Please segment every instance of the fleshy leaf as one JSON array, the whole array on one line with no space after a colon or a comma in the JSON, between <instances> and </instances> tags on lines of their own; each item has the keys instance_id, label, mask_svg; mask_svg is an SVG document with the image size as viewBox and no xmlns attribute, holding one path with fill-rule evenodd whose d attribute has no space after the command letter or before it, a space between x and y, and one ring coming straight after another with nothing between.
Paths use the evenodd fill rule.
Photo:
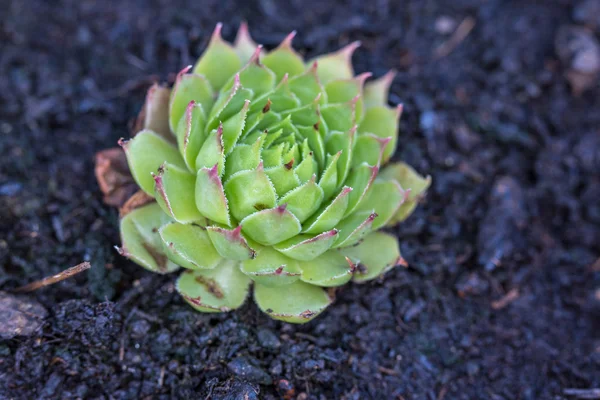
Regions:
<instances>
[{"instance_id":1,"label":"fleshy leaf","mask_svg":"<svg viewBox=\"0 0 600 400\"><path fill-rule=\"evenodd\" d=\"M234 146L237 142L242 133L248 109L251 101L247 100L244 103L244 105L240 111L232 117L228 119L222 124L223 128L223 138L224 154L226 155L230 153Z\"/></svg>"},{"instance_id":2,"label":"fleshy leaf","mask_svg":"<svg viewBox=\"0 0 600 400\"><path fill-rule=\"evenodd\" d=\"M225 184L225 189L231 210L232 215L236 220L241 221L247 216L257 211L274 207L276 203L276 193L272 184L266 174L261 163L258 168L254 170L241 171L231 176Z\"/></svg>"},{"instance_id":3,"label":"fleshy leaf","mask_svg":"<svg viewBox=\"0 0 600 400\"><path fill-rule=\"evenodd\" d=\"M268 92L271 92L275 86L276 80L274 72L260 63L259 59L262 50L262 46L258 46L246 65L238 73L242 87L249 89L258 97ZM233 76L230 81L221 90L226 90L235 84Z\"/></svg>"},{"instance_id":4,"label":"fleshy leaf","mask_svg":"<svg viewBox=\"0 0 600 400\"><path fill-rule=\"evenodd\" d=\"M365 236L372 231L373 222L376 218L377 214L371 211L367 211L363 212L357 212L343 220L338 225L340 234L333 247L334 248L339 248L351 246L356 244Z\"/></svg>"},{"instance_id":5,"label":"fleshy leaf","mask_svg":"<svg viewBox=\"0 0 600 400\"><path fill-rule=\"evenodd\" d=\"M274 167L265 170L265 172L269 178L275 188L276 192L278 196L282 196L298 186L300 182L293 169L293 159L291 162L287 163Z\"/></svg>"},{"instance_id":6,"label":"fleshy leaf","mask_svg":"<svg viewBox=\"0 0 600 400\"><path fill-rule=\"evenodd\" d=\"M306 323L315 317L327 308L332 302L326 291L319 287L299 281L286 286L276 287L270 287L259 284L255 284L254 295L254 299L261 310L266 313L272 318L292 323Z\"/></svg>"},{"instance_id":7,"label":"fleshy leaf","mask_svg":"<svg viewBox=\"0 0 600 400\"><path fill-rule=\"evenodd\" d=\"M223 134L223 127L221 124L218 129L212 130L204 142L196 158L195 164L196 170L207 167L212 167L217 163L219 175L223 172L225 157L224 153Z\"/></svg>"},{"instance_id":8,"label":"fleshy leaf","mask_svg":"<svg viewBox=\"0 0 600 400\"><path fill-rule=\"evenodd\" d=\"M276 49L268 53L262 60L263 64L273 71L279 82L287 74L291 77L298 75L304 72L305 68L303 59L292 47L291 43L297 32L294 31L288 35Z\"/></svg>"},{"instance_id":9,"label":"fleshy leaf","mask_svg":"<svg viewBox=\"0 0 600 400\"><path fill-rule=\"evenodd\" d=\"M242 22L239 27L235 41L233 47L241 61L241 63L246 63L251 58L258 46L251 37L249 32L247 22Z\"/></svg>"},{"instance_id":10,"label":"fleshy leaf","mask_svg":"<svg viewBox=\"0 0 600 400\"><path fill-rule=\"evenodd\" d=\"M348 205L349 195L353 189L345 186L335 198L316 212L303 225L303 233L316 234L333 229L343 217Z\"/></svg>"},{"instance_id":11,"label":"fleshy leaf","mask_svg":"<svg viewBox=\"0 0 600 400\"><path fill-rule=\"evenodd\" d=\"M196 176L184 170L172 165L164 164L158 169L158 174L154 175L155 185L155 198L165 213L178 222L183 223L188 223L203 220L203 216L197 209L193 196L188 195L194 192L195 188Z\"/></svg>"},{"instance_id":12,"label":"fleshy leaf","mask_svg":"<svg viewBox=\"0 0 600 400\"><path fill-rule=\"evenodd\" d=\"M320 112L329 130L346 132L353 128L356 123L356 106L360 98L357 95L356 97L347 102L343 103L328 104L321 107Z\"/></svg>"},{"instance_id":13,"label":"fleshy leaf","mask_svg":"<svg viewBox=\"0 0 600 400\"><path fill-rule=\"evenodd\" d=\"M204 125L206 122L206 117L202 105L191 100L187 107L184 115L179 122L176 130L176 134L179 151L183 156L187 166L190 171L195 171L195 162L204 140Z\"/></svg>"},{"instance_id":14,"label":"fleshy leaf","mask_svg":"<svg viewBox=\"0 0 600 400\"><path fill-rule=\"evenodd\" d=\"M256 283L268 286L275 286L288 285L298 280L301 272L298 266L298 261L287 257L270 247L258 247L255 259L246 260L241 263L241 271L252 278Z\"/></svg>"},{"instance_id":15,"label":"fleshy leaf","mask_svg":"<svg viewBox=\"0 0 600 400\"><path fill-rule=\"evenodd\" d=\"M356 246L344 248L340 250L343 255L351 259L358 267L354 274L354 281L359 282L363 282L377 277L384 273L396 265L403 264L404 262L400 255L397 237L381 232L373 232L364 238L362 242Z\"/></svg>"},{"instance_id":16,"label":"fleshy leaf","mask_svg":"<svg viewBox=\"0 0 600 400\"><path fill-rule=\"evenodd\" d=\"M170 89L159 85L155 82L148 90L143 108L140 116L143 120L141 128L151 130L168 140L172 140L173 136L170 128L169 119L169 101L171 93Z\"/></svg>"},{"instance_id":17,"label":"fleshy leaf","mask_svg":"<svg viewBox=\"0 0 600 400\"><path fill-rule=\"evenodd\" d=\"M202 215L211 220L229 226L230 224L228 201L224 191L222 183L218 173L218 165L216 164L211 168L201 168L198 172L196 180L195 195L196 206Z\"/></svg>"},{"instance_id":18,"label":"fleshy leaf","mask_svg":"<svg viewBox=\"0 0 600 400\"><path fill-rule=\"evenodd\" d=\"M368 191L376 177L378 173L379 169L377 166L371 166L365 163L363 163L352 170L345 184L353 188L353 190L349 197L348 206L344 215L347 216L351 214L358 207Z\"/></svg>"},{"instance_id":19,"label":"fleshy leaf","mask_svg":"<svg viewBox=\"0 0 600 400\"><path fill-rule=\"evenodd\" d=\"M194 224L186 224L172 223L164 226L159 230L162 239L165 245L167 255L172 261L185 268L192 269L213 269L224 260L215 249L204 227Z\"/></svg>"},{"instance_id":20,"label":"fleshy leaf","mask_svg":"<svg viewBox=\"0 0 600 400\"><path fill-rule=\"evenodd\" d=\"M356 167L363 163L379 166L382 161L384 154L387 149L387 145L391 141L392 137L382 138L373 134L360 134L357 140L352 157L352 167Z\"/></svg>"},{"instance_id":21,"label":"fleshy leaf","mask_svg":"<svg viewBox=\"0 0 600 400\"><path fill-rule=\"evenodd\" d=\"M317 71L320 81L325 84L337 79L351 79L354 75L351 58L354 52L360 45L360 41L355 41L335 52L317 57L314 61L318 62L318 67Z\"/></svg>"},{"instance_id":22,"label":"fleshy leaf","mask_svg":"<svg viewBox=\"0 0 600 400\"><path fill-rule=\"evenodd\" d=\"M299 126L297 127L301 137L307 140L310 147L313 153L318 164L322 166L326 160L325 146L323 140L317 127L313 126Z\"/></svg>"},{"instance_id":23,"label":"fleshy leaf","mask_svg":"<svg viewBox=\"0 0 600 400\"><path fill-rule=\"evenodd\" d=\"M401 163L391 163L384 168L379 176L382 179L388 180L392 179L397 181L405 191L409 192L407 199L401 206L387 225L391 226L403 221L414 211L419 201L424 195L431 184L431 176L424 177L420 176L413 168L406 164Z\"/></svg>"},{"instance_id":24,"label":"fleshy leaf","mask_svg":"<svg viewBox=\"0 0 600 400\"><path fill-rule=\"evenodd\" d=\"M325 287L333 287L343 285L351 279L356 266L348 259L336 251L328 251L312 261L300 263L300 268L302 272L300 280L313 285Z\"/></svg>"},{"instance_id":25,"label":"fleshy leaf","mask_svg":"<svg viewBox=\"0 0 600 400\"><path fill-rule=\"evenodd\" d=\"M213 90L209 82L202 76L195 74L189 74L187 73L192 66L188 66L179 72L169 102L169 123L172 132L176 132L176 129L186 110L190 102L194 101L201 104L204 110L210 110L213 104Z\"/></svg>"},{"instance_id":26,"label":"fleshy leaf","mask_svg":"<svg viewBox=\"0 0 600 400\"><path fill-rule=\"evenodd\" d=\"M218 23L214 31L208 46L194 68L194 73L200 74L205 76L215 90L219 90L228 80L232 76L241 68L241 62L235 50L228 43L224 41L221 35L222 24Z\"/></svg>"},{"instance_id":27,"label":"fleshy leaf","mask_svg":"<svg viewBox=\"0 0 600 400\"><path fill-rule=\"evenodd\" d=\"M287 193L279 199L278 204L281 205L287 205L287 209L296 216L297 219L302 223L315 212L319 209L324 197L323 191L315 182L316 177L313 175L312 179L302 185Z\"/></svg>"},{"instance_id":28,"label":"fleshy leaf","mask_svg":"<svg viewBox=\"0 0 600 400\"><path fill-rule=\"evenodd\" d=\"M319 185L322 189L324 193L324 199L328 200L334 194L337 187L338 178L337 167L341 152L339 152L332 155L328 154L328 158L326 166L321 177L319 181Z\"/></svg>"},{"instance_id":29,"label":"fleshy leaf","mask_svg":"<svg viewBox=\"0 0 600 400\"><path fill-rule=\"evenodd\" d=\"M225 181L232 175L240 171L256 169L260 163L261 150L266 134L259 135L256 141L252 144L240 144L236 145L227 157L225 165Z\"/></svg>"},{"instance_id":30,"label":"fleshy leaf","mask_svg":"<svg viewBox=\"0 0 600 400\"><path fill-rule=\"evenodd\" d=\"M337 238L338 234L337 230L334 229L316 236L304 235L298 235L274 246L275 249L288 257L303 261L309 261L314 259L329 250Z\"/></svg>"},{"instance_id":31,"label":"fleshy leaf","mask_svg":"<svg viewBox=\"0 0 600 400\"><path fill-rule=\"evenodd\" d=\"M241 261L254 258L256 254L255 250L251 248L246 240L241 233L241 226L239 226L233 230L228 230L228 229L216 226L208 226L207 231L208 235L218 253L223 257L229 259Z\"/></svg>"},{"instance_id":32,"label":"fleshy leaf","mask_svg":"<svg viewBox=\"0 0 600 400\"><path fill-rule=\"evenodd\" d=\"M378 216L373 222L372 230L377 230L386 225L396 214L404 202L408 198L409 192L403 190L399 183L394 180L388 180L376 179L357 212L364 211L374 211Z\"/></svg>"},{"instance_id":33,"label":"fleshy leaf","mask_svg":"<svg viewBox=\"0 0 600 400\"><path fill-rule=\"evenodd\" d=\"M168 273L175 270L179 267L168 259L166 255L163 243L158 233L160 227L172 221L161 209L157 203L151 203L151 204L135 209L122 218L120 222L120 231L122 247L118 249L119 253L135 262L148 270L162 274Z\"/></svg>"},{"instance_id":34,"label":"fleshy leaf","mask_svg":"<svg viewBox=\"0 0 600 400\"><path fill-rule=\"evenodd\" d=\"M366 84L364 90L364 98L365 106L368 108L379 106L386 106L388 103L388 99L389 89L396 74L396 70L390 70L383 76Z\"/></svg>"},{"instance_id":35,"label":"fleshy leaf","mask_svg":"<svg viewBox=\"0 0 600 400\"><path fill-rule=\"evenodd\" d=\"M399 119L403 109L403 105L398 105L395 109L385 106L376 106L367 109L364 117L359 126L359 133L371 133L381 138L391 137L392 139L385 149L383 157L383 164L385 164L394 153L396 149L398 134L398 129Z\"/></svg>"},{"instance_id":36,"label":"fleshy leaf","mask_svg":"<svg viewBox=\"0 0 600 400\"><path fill-rule=\"evenodd\" d=\"M241 221L242 231L246 234L253 240L261 244L269 246L288 239L300 233L301 229L301 225L297 218L291 212L287 210L285 205L256 212L248 216Z\"/></svg>"},{"instance_id":37,"label":"fleshy leaf","mask_svg":"<svg viewBox=\"0 0 600 400\"><path fill-rule=\"evenodd\" d=\"M165 162L186 170L186 165L177 148L160 136L153 132L148 130L144 130L137 134L133 139L126 141L120 141L119 143L123 148L126 154L129 167L133 177L142 190L151 196L154 196L154 180L151 174L157 172L159 167Z\"/></svg>"},{"instance_id":38,"label":"fleshy leaf","mask_svg":"<svg viewBox=\"0 0 600 400\"><path fill-rule=\"evenodd\" d=\"M333 131L328 135L326 143L326 149L329 154L333 154L341 151L341 153L337 163L337 179L338 177L337 185L338 187L344 183L348 176L352 162L353 156L353 152L357 127L355 125L350 131L346 132Z\"/></svg>"},{"instance_id":39,"label":"fleshy leaf","mask_svg":"<svg viewBox=\"0 0 600 400\"><path fill-rule=\"evenodd\" d=\"M369 73L363 73L351 79L340 79L329 82L325 87L329 104L338 103L345 103L352 100L358 96L355 106L355 113L356 117L359 121L362 119L364 110L363 91L364 82L373 74Z\"/></svg>"},{"instance_id":40,"label":"fleshy leaf","mask_svg":"<svg viewBox=\"0 0 600 400\"><path fill-rule=\"evenodd\" d=\"M224 260L219 266L211 270L188 270L182 273L176 283L176 289L183 298L194 308L199 311L206 312L225 312L238 308L244 303L249 291L251 280L239 271L237 262L228 260Z\"/></svg>"},{"instance_id":41,"label":"fleshy leaf","mask_svg":"<svg viewBox=\"0 0 600 400\"><path fill-rule=\"evenodd\" d=\"M317 65L313 63L312 67L308 68L303 74L290 78L288 83L290 91L299 99L302 105L306 105L311 103L320 95L320 101L325 103L326 99L325 91L317 75Z\"/></svg>"}]
</instances>

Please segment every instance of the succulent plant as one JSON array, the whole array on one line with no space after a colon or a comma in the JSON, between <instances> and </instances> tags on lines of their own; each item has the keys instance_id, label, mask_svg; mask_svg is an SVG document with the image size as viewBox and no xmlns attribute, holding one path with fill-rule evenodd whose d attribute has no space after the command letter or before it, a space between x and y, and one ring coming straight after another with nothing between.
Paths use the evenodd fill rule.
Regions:
<instances>
[{"instance_id":1,"label":"succulent plant","mask_svg":"<svg viewBox=\"0 0 600 400\"><path fill-rule=\"evenodd\" d=\"M402 262L396 237L379 230L407 219L431 181L420 176L406 164L389 162L397 146L398 124L402 106L389 107L386 100L394 72L367 83L370 73L354 76L351 59L358 42L307 62L291 47L294 32L270 53L254 43L243 24L233 46L222 40L220 23L198 63L179 72L172 90L155 84L149 91L139 120L143 129L130 140L121 142L132 176L151 201L127 213L120 221L122 245L119 252L152 272L168 273L184 267L175 288L193 308L205 312L228 311L242 306L253 284L254 298L261 310L276 319L297 323L307 322L332 303L331 289L352 280L362 282L375 278Z\"/></svg>"}]
</instances>

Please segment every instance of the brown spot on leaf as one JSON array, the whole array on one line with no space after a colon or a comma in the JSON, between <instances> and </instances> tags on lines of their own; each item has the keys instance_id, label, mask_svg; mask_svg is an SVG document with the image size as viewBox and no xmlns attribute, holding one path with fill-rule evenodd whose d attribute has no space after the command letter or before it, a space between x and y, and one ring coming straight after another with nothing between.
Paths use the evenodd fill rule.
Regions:
<instances>
[{"instance_id":1,"label":"brown spot on leaf","mask_svg":"<svg viewBox=\"0 0 600 400\"><path fill-rule=\"evenodd\" d=\"M270 111L271 105L272 103L270 99L268 99L267 103L265 105L262 110L263 113L266 113Z\"/></svg>"},{"instance_id":2,"label":"brown spot on leaf","mask_svg":"<svg viewBox=\"0 0 600 400\"><path fill-rule=\"evenodd\" d=\"M167 264L168 260L166 256L165 255L160 253L150 245L146 243L142 244L144 248L151 256L155 261L157 265L159 271L163 273L167 272Z\"/></svg>"},{"instance_id":3,"label":"brown spot on leaf","mask_svg":"<svg viewBox=\"0 0 600 400\"><path fill-rule=\"evenodd\" d=\"M316 313L310 310L306 310L301 313L298 315L302 318L308 319L314 316L315 314Z\"/></svg>"},{"instance_id":4,"label":"brown spot on leaf","mask_svg":"<svg viewBox=\"0 0 600 400\"><path fill-rule=\"evenodd\" d=\"M221 299L225 296L221 288L215 280L213 279L202 276L196 276L195 279L196 282L202 285L212 294L216 297L216 298Z\"/></svg>"},{"instance_id":5,"label":"brown spot on leaf","mask_svg":"<svg viewBox=\"0 0 600 400\"><path fill-rule=\"evenodd\" d=\"M264 210L268 208L269 208L269 206L262 203L256 203L254 206L254 208L258 211Z\"/></svg>"},{"instance_id":6,"label":"brown spot on leaf","mask_svg":"<svg viewBox=\"0 0 600 400\"><path fill-rule=\"evenodd\" d=\"M129 213L134 210L150 203L154 201L154 199L141 190L139 190L131 196L126 201L119 210L120 219L124 217Z\"/></svg>"}]
</instances>

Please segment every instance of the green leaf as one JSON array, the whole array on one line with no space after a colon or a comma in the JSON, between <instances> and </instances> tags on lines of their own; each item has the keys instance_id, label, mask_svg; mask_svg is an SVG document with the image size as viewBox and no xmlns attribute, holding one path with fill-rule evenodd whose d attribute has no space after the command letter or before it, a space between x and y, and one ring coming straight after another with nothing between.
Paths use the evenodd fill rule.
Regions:
<instances>
[{"instance_id":1,"label":"green leaf","mask_svg":"<svg viewBox=\"0 0 600 400\"><path fill-rule=\"evenodd\" d=\"M248 216L241 221L242 231L252 239L261 244L269 246L288 239L300 233L301 229L301 225L297 218L291 212L287 210L285 205L256 212Z\"/></svg>"},{"instance_id":2,"label":"green leaf","mask_svg":"<svg viewBox=\"0 0 600 400\"><path fill-rule=\"evenodd\" d=\"M341 153L337 163L337 185L338 187L344 183L348 177L353 157L353 148L354 150L356 131L357 127L356 126L347 132L334 131L329 134L326 141L326 149L329 154Z\"/></svg>"},{"instance_id":3,"label":"green leaf","mask_svg":"<svg viewBox=\"0 0 600 400\"><path fill-rule=\"evenodd\" d=\"M241 171L231 176L225 184L225 189L232 215L236 220L241 221L247 216L257 211L274 207L276 203L276 192L265 172L261 163L258 168L254 170Z\"/></svg>"},{"instance_id":4,"label":"green leaf","mask_svg":"<svg viewBox=\"0 0 600 400\"><path fill-rule=\"evenodd\" d=\"M179 151L183 156L187 166L190 171L196 171L195 162L205 138L204 135L204 126L206 118L201 104L191 101L187 107L184 115L179 122L176 130L176 134Z\"/></svg>"},{"instance_id":5,"label":"green leaf","mask_svg":"<svg viewBox=\"0 0 600 400\"><path fill-rule=\"evenodd\" d=\"M242 86L251 90L257 98L266 93L272 92L275 86L276 80L276 76L274 72L260 63L259 59L262 48L262 46L258 46L254 53L242 70L239 73Z\"/></svg>"},{"instance_id":6,"label":"green leaf","mask_svg":"<svg viewBox=\"0 0 600 400\"><path fill-rule=\"evenodd\" d=\"M256 258L243 261L241 265L241 271L252 278L256 283L268 286L275 286L288 285L298 280L301 272L298 266L298 262L281 254L270 247L257 247Z\"/></svg>"},{"instance_id":7,"label":"green leaf","mask_svg":"<svg viewBox=\"0 0 600 400\"><path fill-rule=\"evenodd\" d=\"M317 76L317 67L314 63L311 68L309 68L302 74L289 79L288 83L290 91L297 97L302 105L306 105L312 103L319 95L321 103L326 103L326 93Z\"/></svg>"},{"instance_id":8,"label":"green leaf","mask_svg":"<svg viewBox=\"0 0 600 400\"><path fill-rule=\"evenodd\" d=\"M396 237L382 232L374 232L366 236L361 243L356 246L341 249L341 254L349 258L359 266L354 274L354 281L361 282L376 278L395 266L405 262L400 256L399 247Z\"/></svg>"},{"instance_id":9,"label":"green leaf","mask_svg":"<svg viewBox=\"0 0 600 400\"><path fill-rule=\"evenodd\" d=\"M158 174L154 176L155 184L155 198L165 213L178 222L183 223L188 223L203 220L203 217L196 207L194 197L189 195L195 191L196 176L184 170L169 164L164 164L158 169Z\"/></svg>"},{"instance_id":10,"label":"green leaf","mask_svg":"<svg viewBox=\"0 0 600 400\"><path fill-rule=\"evenodd\" d=\"M258 47L258 46L251 37L248 30L248 26L246 22L241 22L233 47L241 61L241 63L246 63L252 56Z\"/></svg>"},{"instance_id":11,"label":"green leaf","mask_svg":"<svg viewBox=\"0 0 600 400\"><path fill-rule=\"evenodd\" d=\"M396 149L398 134L399 119L402 112L402 105L399 105L396 109L385 106L376 106L367 109L364 117L359 126L359 133L371 133L381 138L386 138L391 137L392 139L386 147L383 156L383 164L385 164L393 154Z\"/></svg>"},{"instance_id":12,"label":"green leaf","mask_svg":"<svg viewBox=\"0 0 600 400\"><path fill-rule=\"evenodd\" d=\"M182 273L176 283L176 289L183 298L195 309L202 312L226 312L238 308L244 303L249 291L251 280L239 271L238 263L233 261L225 260L218 267L211 270L188 270Z\"/></svg>"},{"instance_id":13,"label":"green leaf","mask_svg":"<svg viewBox=\"0 0 600 400\"><path fill-rule=\"evenodd\" d=\"M229 214L228 200L225 194L221 180L218 173L218 165L216 164L211 168L201 168L198 172L196 180L195 195L196 206L203 216L211 220L229 226L231 225Z\"/></svg>"},{"instance_id":14,"label":"green leaf","mask_svg":"<svg viewBox=\"0 0 600 400\"><path fill-rule=\"evenodd\" d=\"M151 174L157 172L159 167L165 162L179 167L183 169L187 168L186 165L177 148L160 136L153 132L148 130L144 130L137 134L133 139L126 141L120 141L120 144L123 148L127 157L129 167L133 177L142 190L151 196L154 196L154 180Z\"/></svg>"},{"instance_id":15,"label":"green leaf","mask_svg":"<svg viewBox=\"0 0 600 400\"><path fill-rule=\"evenodd\" d=\"M252 91L241 86L239 74L236 74L233 79L233 84L231 88L226 91L219 92L219 95L208 116L208 122L205 129L209 131L216 128L224 121L225 121L239 113L242 108L246 106L246 101L252 99L253 95Z\"/></svg>"},{"instance_id":16,"label":"green leaf","mask_svg":"<svg viewBox=\"0 0 600 400\"><path fill-rule=\"evenodd\" d=\"M218 253L223 257L229 259L241 261L254 258L256 254L255 250L250 247L247 241L241 234L241 225L232 230L230 230L217 226L208 226L207 231L208 235Z\"/></svg>"},{"instance_id":17,"label":"green leaf","mask_svg":"<svg viewBox=\"0 0 600 400\"><path fill-rule=\"evenodd\" d=\"M323 206L308 219L303 225L303 233L316 234L333 229L343 217L348 205L349 195L353 189L349 187L344 186L338 195L329 203Z\"/></svg>"},{"instance_id":18,"label":"green leaf","mask_svg":"<svg viewBox=\"0 0 600 400\"><path fill-rule=\"evenodd\" d=\"M408 196L408 192L404 191L398 182L394 180L384 180L376 179L357 212L364 211L374 211L378 216L373 222L372 230L377 230L384 226L393 218Z\"/></svg>"},{"instance_id":19,"label":"green leaf","mask_svg":"<svg viewBox=\"0 0 600 400\"><path fill-rule=\"evenodd\" d=\"M120 254L130 259L139 265L153 272L164 274L177 270L178 266L169 260L166 255L163 243L158 233L160 227L172 221L161 209L157 203L152 203L136 209L123 217L120 222L120 231L122 247L118 249Z\"/></svg>"},{"instance_id":20,"label":"green leaf","mask_svg":"<svg viewBox=\"0 0 600 400\"><path fill-rule=\"evenodd\" d=\"M270 287L259 284L255 284L254 295L255 301L261 310L266 313L272 318L292 323L305 323L311 320L323 311L330 305L332 301L324 290L319 287L302 282L295 282L289 285L278 287Z\"/></svg>"},{"instance_id":21,"label":"green leaf","mask_svg":"<svg viewBox=\"0 0 600 400\"><path fill-rule=\"evenodd\" d=\"M232 175L240 171L256 169L260 163L261 149L265 138L267 134L263 133L258 136L256 141L252 144L237 144L226 158L224 179L227 180Z\"/></svg>"},{"instance_id":22,"label":"green leaf","mask_svg":"<svg viewBox=\"0 0 600 400\"><path fill-rule=\"evenodd\" d=\"M214 102L213 95L214 95L212 87L205 77L195 74L186 74L191 67L187 67L178 73L169 102L169 123L172 132L176 132L176 129L186 110L190 102L194 101L201 104L204 110L210 110Z\"/></svg>"},{"instance_id":23,"label":"green leaf","mask_svg":"<svg viewBox=\"0 0 600 400\"><path fill-rule=\"evenodd\" d=\"M367 83L364 90L364 99L366 107L368 108L380 106L386 106L388 103L388 93L392 82L396 74L395 70L390 70L390 71L378 79L368 82Z\"/></svg>"},{"instance_id":24,"label":"green leaf","mask_svg":"<svg viewBox=\"0 0 600 400\"><path fill-rule=\"evenodd\" d=\"M268 53L263 59L263 64L273 71L279 82L287 74L291 77L298 75L304 72L305 68L303 59L292 47L291 43L296 33L295 31L288 35L276 49Z\"/></svg>"},{"instance_id":25,"label":"green leaf","mask_svg":"<svg viewBox=\"0 0 600 400\"><path fill-rule=\"evenodd\" d=\"M306 235L299 235L275 245L274 248L281 253L293 259L304 261L309 261L314 259L329 250L337 238L338 234L337 230L334 229L316 236Z\"/></svg>"},{"instance_id":26,"label":"green leaf","mask_svg":"<svg viewBox=\"0 0 600 400\"><path fill-rule=\"evenodd\" d=\"M303 155L303 160L296 166L294 170L298 178L301 183L305 183L318 173L319 167L312 151L304 157ZM304 141L308 144L307 140Z\"/></svg>"},{"instance_id":27,"label":"green leaf","mask_svg":"<svg viewBox=\"0 0 600 400\"><path fill-rule=\"evenodd\" d=\"M346 132L352 129L356 123L356 106L359 98L358 96L353 99L345 103L327 104L321 107L320 110L321 115L327 126L330 131L339 131Z\"/></svg>"},{"instance_id":28,"label":"green leaf","mask_svg":"<svg viewBox=\"0 0 600 400\"><path fill-rule=\"evenodd\" d=\"M376 177L378 173L379 169L377 166L371 166L365 163L364 163L352 169L345 184L348 186L354 188L348 199L348 205L344 216L347 216L354 212L361 203Z\"/></svg>"},{"instance_id":29,"label":"green leaf","mask_svg":"<svg viewBox=\"0 0 600 400\"><path fill-rule=\"evenodd\" d=\"M356 266L337 251L328 251L317 258L309 262L304 262L300 263L300 268L302 272L300 280L313 285L325 287L331 287L340 286L348 282L352 276Z\"/></svg>"},{"instance_id":30,"label":"green leaf","mask_svg":"<svg viewBox=\"0 0 600 400\"><path fill-rule=\"evenodd\" d=\"M209 168L217 164L219 175L223 172L224 164L225 160L223 138L223 127L221 124L216 130L212 130L204 142L196 158L195 164L196 170L203 168Z\"/></svg>"},{"instance_id":31,"label":"green leaf","mask_svg":"<svg viewBox=\"0 0 600 400\"><path fill-rule=\"evenodd\" d=\"M164 226L159 230L160 235L165 245L167 255L172 261L185 268L192 269L213 269L224 260L215 249L204 227L193 224L186 224L172 223Z\"/></svg>"},{"instance_id":32,"label":"green leaf","mask_svg":"<svg viewBox=\"0 0 600 400\"><path fill-rule=\"evenodd\" d=\"M371 165L375 165L379 166L383 158L386 147L391 140L391 138L381 138L373 134L359 134L352 157L352 167L356 167L364 163Z\"/></svg>"},{"instance_id":33,"label":"green leaf","mask_svg":"<svg viewBox=\"0 0 600 400\"><path fill-rule=\"evenodd\" d=\"M400 207L391 220L386 224L389 226L394 225L405 220L413 212L421 198L424 196L426 191L431 184L431 176L423 177L416 172L413 168L406 164L401 163L392 163L386 166L379 175L381 179L388 180L394 180L398 182L405 191L409 192L407 199Z\"/></svg>"},{"instance_id":34,"label":"green leaf","mask_svg":"<svg viewBox=\"0 0 600 400\"><path fill-rule=\"evenodd\" d=\"M223 139L224 153L225 155L229 154L237 142L241 135L244 127L247 112L249 108L250 103L249 99L244 102L244 105L240 111L232 117L228 119L222 124L223 128Z\"/></svg>"},{"instance_id":35,"label":"green leaf","mask_svg":"<svg viewBox=\"0 0 600 400\"><path fill-rule=\"evenodd\" d=\"M241 61L236 52L229 44L222 39L221 34L222 25L220 22L216 27L207 48L204 52L194 68L194 73L201 74L205 76L215 90L219 90L241 67Z\"/></svg>"},{"instance_id":36,"label":"green leaf","mask_svg":"<svg viewBox=\"0 0 600 400\"><path fill-rule=\"evenodd\" d=\"M340 234L332 248L339 248L352 246L359 242L364 237L373 230L372 228L373 222L378 215L372 211L365 211L363 212L356 212L340 222L338 226Z\"/></svg>"},{"instance_id":37,"label":"green leaf","mask_svg":"<svg viewBox=\"0 0 600 400\"><path fill-rule=\"evenodd\" d=\"M350 79L342 79L334 80L325 85L325 89L327 94L329 104L340 103L346 103L358 97L355 107L355 114L358 120L362 119L364 110L363 102L362 98L363 94L363 87L366 80L368 78L373 74L369 73L364 73Z\"/></svg>"},{"instance_id":38,"label":"green leaf","mask_svg":"<svg viewBox=\"0 0 600 400\"><path fill-rule=\"evenodd\" d=\"M317 73L320 81L325 84L337 79L351 79L354 75L351 58L355 50L360 46L360 42L357 41L349 44L336 52L331 53L320 56L313 60L318 63Z\"/></svg>"},{"instance_id":39,"label":"green leaf","mask_svg":"<svg viewBox=\"0 0 600 400\"><path fill-rule=\"evenodd\" d=\"M316 178L314 175L311 179L302 185L287 193L277 201L279 205L287 205L287 210L294 214L301 224L309 217L319 209L324 197L323 191L316 183Z\"/></svg>"},{"instance_id":40,"label":"green leaf","mask_svg":"<svg viewBox=\"0 0 600 400\"><path fill-rule=\"evenodd\" d=\"M319 132L318 127L312 126L298 126L297 128L299 132L301 137L307 140L309 145L312 150L318 165L324 165L326 157L325 146L322 138Z\"/></svg>"},{"instance_id":41,"label":"green leaf","mask_svg":"<svg viewBox=\"0 0 600 400\"><path fill-rule=\"evenodd\" d=\"M328 153L327 159L327 163L322 175L319 181L319 185L324 193L324 199L327 200L331 198L337 188L338 177L337 168L338 161L342 152L339 152L332 155Z\"/></svg>"},{"instance_id":42,"label":"green leaf","mask_svg":"<svg viewBox=\"0 0 600 400\"><path fill-rule=\"evenodd\" d=\"M282 196L298 186L300 182L293 169L293 159L292 162L274 167L266 169L265 172L269 178L276 190L277 196Z\"/></svg>"}]
</instances>

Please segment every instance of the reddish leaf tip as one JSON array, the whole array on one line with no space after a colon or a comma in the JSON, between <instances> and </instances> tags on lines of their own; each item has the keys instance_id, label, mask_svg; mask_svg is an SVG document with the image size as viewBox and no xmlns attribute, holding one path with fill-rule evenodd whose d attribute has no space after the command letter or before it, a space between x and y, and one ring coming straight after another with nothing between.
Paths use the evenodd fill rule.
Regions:
<instances>
[{"instance_id":1,"label":"reddish leaf tip","mask_svg":"<svg viewBox=\"0 0 600 400\"><path fill-rule=\"evenodd\" d=\"M408 262L401 256L399 256L395 263L395 265L399 265L405 267L405 268L409 266Z\"/></svg>"},{"instance_id":2,"label":"reddish leaf tip","mask_svg":"<svg viewBox=\"0 0 600 400\"><path fill-rule=\"evenodd\" d=\"M284 38L279 47L282 48L292 48L292 46L291 44L293 39L296 35L296 31L295 30L291 32Z\"/></svg>"}]
</instances>

